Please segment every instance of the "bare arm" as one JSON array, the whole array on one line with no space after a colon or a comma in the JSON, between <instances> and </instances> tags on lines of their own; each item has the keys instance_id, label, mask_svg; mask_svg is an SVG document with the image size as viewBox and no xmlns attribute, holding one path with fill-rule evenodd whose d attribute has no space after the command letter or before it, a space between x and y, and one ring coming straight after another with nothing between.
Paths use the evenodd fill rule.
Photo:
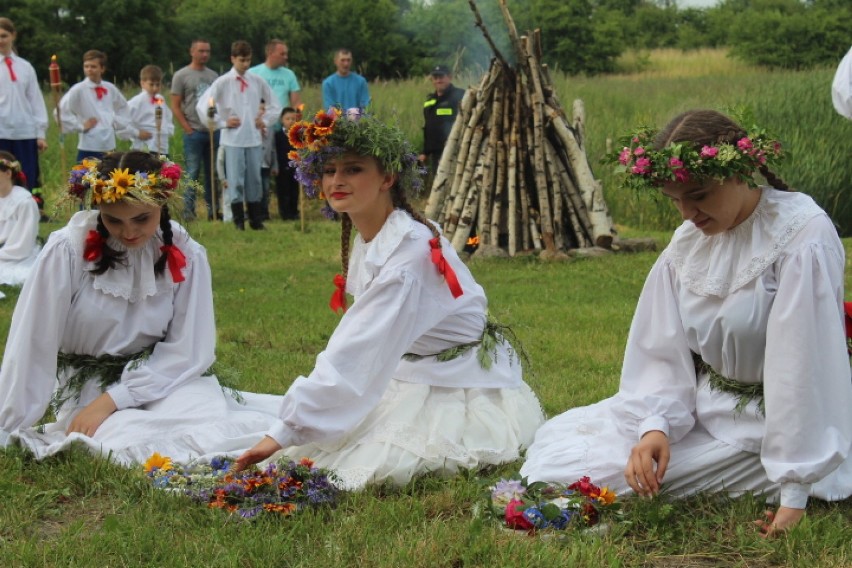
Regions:
<instances>
[{"instance_id":1,"label":"bare arm","mask_svg":"<svg viewBox=\"0 0 852 568\"><path fill-rule=\"evenodd\" d=\"M193 132L193 130L182 110L183 95L172 93L171 96L171 104L172 112L186 134L190 136Z\"/></svg>"}]
</instances>

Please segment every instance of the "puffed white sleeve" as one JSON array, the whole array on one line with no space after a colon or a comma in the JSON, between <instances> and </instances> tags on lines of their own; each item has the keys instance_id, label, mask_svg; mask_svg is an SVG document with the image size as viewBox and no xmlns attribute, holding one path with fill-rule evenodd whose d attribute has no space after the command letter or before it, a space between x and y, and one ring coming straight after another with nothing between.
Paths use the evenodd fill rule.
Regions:
<instances>
[{"instance_id":1,"label":"puffed white sleeve","mask_svg":"<svg viewBox=\"0 0 852 568\"><path fill-rule=\"evenodd\" d=\"M39 217L38 206L34 199L25 199L18 202L15 206L16 210L14 216L17 220L13 230L0 249L0 260L11 261L23 260L31 256L36 245L39 226Z\"/></svg>"},{"instance_id":2,"label":"puffed white sleeve","mask_svg":"<svg viewBox=\"0 0 852 568\"><path fill-rule=\"evenodd\" d=\"M214 362L216 337L212 292L211 274L205 251L201 245L192 242L188 250L183 251L189 262L184 270L185 280L177 285L173 301L174 312L164 339L155 345L152 353L145 363L132 369L125 369L120 382L107 391L119 409L137 406L164 398L183 384L204 374ZM163 277L170 278L168 266Z\"/></svg>"},{"instance_id":3,"label":"puffed white sleeve","mask_svg":"<svg viewBox=\"0 0 852 568\"><path fill-rule=\"evenodd\" d=\"M645 282L629 332L623 364L619 391L614 400L614 413L620 418L619 423L625 434L638 440L648 431L659 430L666 434L671 442L677 442L694 427L693 412L695 408L696 376L690 349L687 343L675 289L675 277L664 252L656 262Z\"/></svg>"},{"instance_id":4,"label":"puffed white sleeve","mask_svg":"<svg viewBox=\"0 0 852 568\"><path fill-rule=\"evenodd\" d=\"M49 404L56 383L57 355L74 293L74 281L80 269L74 267L73 253L67 242L51 236L40 254L29 277L23 287L14 311L0 371L0 448L5 447L9 434L20 428L30 427L42 418Z\"/></svg>"},{"instance_id":5,"label":"puffed white sleeve","mask_svg":"<svg viewBox=\"0 0 852 568\"><path fill-rule=\"evenodd\" d=\"M126 99L119 89L113 85L109 85L111 93L114 116L113 119L115 131L119 138L127 140L133 140L139 137L139 129L132 124L131 110Z\"/></svg>"},{"instance_id":6,"label":"puffed white sleeve","mask_svg":"<svg viewBox=\"0 0 852 568\"><path fill-rule=\"evenodd\" d=\"M78 107L77 101L81 92L77 84L68 89L70 90L60 99L58 107L54 111L54 118L60 126L63 133L83 132L83 122L74 110Z\"/></svg>"},{"instance_id":7,"label":"puffed white sleeve","mask_svg":"<svg viewBox=\"0 0 852 568\"><path fill-rule=\"evenodd\" d=\"M45 139L48 125L47 110L44 97L40 89L36 74L29 64L30 70L29 76L31 80L27 81L25 95L29 103L29 105L36 128L36 137L40 139Z\"/></svg>"},{"instance_id":8,"label":"puffed white sleeve","mask_svg":"<svg viewBox=\"0 0 852 568\"><path fill-rule=\"evenodd\" d=\"M844 269L844 250L829 219L819 215L803 229L800 237L808 242L794 249L782 259L778 279L778 288L768 320L764 369L765 435L761 448L761 460L770 481L781 483L781 506L805 508L810 486L832 472L848 456L852 442L852 382L850 378L850 366L845 344L843 301Z\"/></svg>"},{"instance_id":9,"label":"puffed white sleeve","mask_svg":"<svg viewBox=\"0 0 852 568\"><path fill-rule=\"evenodd\" d=\"M444 313L423 287L421 280L411 273L400 271L389 275L381 274L357 300L343 317L331 337L325 350L318 355L314 368L308 377L298 377L284 396L279 414L281 420L267 433L284 447L340 437L356 426L379 402L404 354L417 337L433 326Z\"/></svg>"},{"instance_id":10,"label":"puffed white sleeve","mask_svg":"<svg viewBox=\"0 0 852 568\"><path fill-rule=\"evenodd\" d=\"M837 112L848 119L852 120L852 47L839 63L833 79L831 92L833 105Z\"/></svg>"}]
</instances>

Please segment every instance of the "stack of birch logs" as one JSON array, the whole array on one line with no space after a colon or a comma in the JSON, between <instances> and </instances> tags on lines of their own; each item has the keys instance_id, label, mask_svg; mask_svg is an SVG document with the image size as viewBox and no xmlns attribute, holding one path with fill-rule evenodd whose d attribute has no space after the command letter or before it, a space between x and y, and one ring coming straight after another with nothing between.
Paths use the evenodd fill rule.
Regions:
<instances>
[{"instance_id":1,"label":"stack of birch logs","mask_svg":"<svg viewBox=\"0 0 852 568\"><path fill-rule=\"evenodd\" d=\"M445 235L459 252L474 238L482 251L499 247L512 256L521 251L539 250L543 256L560 256L562 250L595 246L610 249L615 233L603 196L602 185L593 175L585 150L585 115L582 101L575 100L571 119L566 118L555 92L547 66L541 63L540 31L536 30L525 36L519 36L504 0L499 1L518 65L512 67L497 48L484 25L474 0L469 0L476 22L494 52L490 68L478 85L467 90L435 174L425 212L426 216L441 224Z\"/></svg>"}]
</instances>

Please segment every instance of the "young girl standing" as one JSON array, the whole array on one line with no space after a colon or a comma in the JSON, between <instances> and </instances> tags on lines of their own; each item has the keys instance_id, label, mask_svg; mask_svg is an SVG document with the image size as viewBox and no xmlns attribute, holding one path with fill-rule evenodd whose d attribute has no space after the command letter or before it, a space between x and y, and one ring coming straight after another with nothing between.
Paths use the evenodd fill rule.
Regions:
<instances>
[{"instance_id":1,"label":"young girl standing","mask_svg":"<svg viewBox=\"0 0 852 568\"><path fill-rule=\"evenodd\" d=\"M71 172L69 193L95 209L77 212L65 227L51 235L22 291L14 313L0 373L0 448L17 439L40 459L78 443L124 464L144 462L155 451L181 462L241 453L274 424L280 397L242 393L238 397L224 392L216 377L206 372L213 363L216 339L210 271L204 248L192 239L182 227L170 219L169 203L179 200L180 167L144 152L108 153L101 162L88 159ZM52 402L56 422L34 428Z\"/></svg>"},{"instance_id":2,"label":"young girl standing","mask_svg":"<svg viewBox=\"0 0 852 568\"><path fill-rule=\"evenodd\" d=\"M39 217L38 207L32 195L23 186L21 164L12 154L0 150L0 284L19 285L25 281L31 270L39 250L37 242ZM0 292L0 298L4 297Z\"/></svg>"},{"instance_id":3,"label":"young girl standing","mask_svg":"<svg viewBox=\"0 0 852 568\"><path fill-rule=\"evenodd\" d=\"M430 472L448 473L516 460L543 419L537 398L523 381L520 358L488 318L485 293L434 225L412 209L407 197L421 182L416 156L400 131L371 116L320 112L312 123L299 122L289 131L299 178L313 197L321 190L331 207L342 219L342 274L336 275L332 309L346 309L345 291L355 297L308 377L298 377L283 398L278 422L258 444L238 459L239 468L263 460L282 448L287 456L309 456L318 466L335 469L344 487L354 490L383 480L402 485L418 474ZM350 255L350 233L353 225L358 232Z\"/></svg>"},{"instance_id":4,"label":"young girl standing","mask_svg":"<svg viewBox=\"0 0 852 568\"><path fill-rule=\"evenodd\" d=\"M8 152L16 156L26 180L21 185L27 189L38 187L40 175L38 157L38 153L47 149L46 134L48 123L46 106L41 92L36 74L31 64L17 55L14 48L16 29L12 21L4 17L0 17L0 77L0 150Z\"/></svg>"}]
</instances>

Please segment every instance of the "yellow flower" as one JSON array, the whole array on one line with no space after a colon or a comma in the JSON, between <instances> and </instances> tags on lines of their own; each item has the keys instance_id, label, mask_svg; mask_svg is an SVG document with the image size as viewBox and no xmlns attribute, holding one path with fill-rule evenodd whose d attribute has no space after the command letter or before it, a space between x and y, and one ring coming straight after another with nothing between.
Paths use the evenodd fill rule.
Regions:
<instances>
[{"instance_id":1,"label":"yellow flower","mask_svg":"<svg viewBox=\"0 0 852 568\"><path fill-rule=\"evenodd\" d=\"M110 174L110 180L118 192L119 188L123 188L119 198L130 188L136 184L136 178L135 174L131 174L127 168L122 170L115 168Z\"/></svg>"},{"instance_id":2,"label":"yellow flower","mask_svg":"<svg viewBox=\"0 0 852 568\"><path fill-rule=\"evenodd\" d=\"M144 469L146 473L149 473L156 469L163 471L167 471L172 469L172 463L169 457L160 455L159 453L155 452L147 460L144 465Z\"/></svg>"}]
</instances>

